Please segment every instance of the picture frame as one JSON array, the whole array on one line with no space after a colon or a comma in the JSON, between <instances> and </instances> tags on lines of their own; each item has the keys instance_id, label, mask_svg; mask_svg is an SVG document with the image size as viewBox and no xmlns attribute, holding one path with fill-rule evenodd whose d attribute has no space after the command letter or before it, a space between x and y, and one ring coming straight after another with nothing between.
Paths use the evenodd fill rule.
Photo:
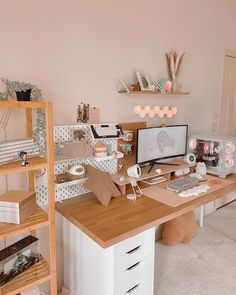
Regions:
<instances>
[{"instance_id":1,"label":"picture frame","mask_svg":"<svg viewBox=\"0 0 236 295\"><path fill-rule=\"evenodd\" d=\"M123 80L121 79L119 79L118 82L118 92L121 93L129 93L130 92L127 86Z\"/></svg>"},{"instance_id":2,"label":"picture frame","mask_svg":"<svg viewBox=\"0 0 236 295\"><path fill-rule=\"evenodd\" d=\"M153 85L152 84L149 77L148 73L140 72L136 72L136 73L138 80L141 90L142 91L151 91L155 90L155 86Z\"/></svg>"}]
</instances>

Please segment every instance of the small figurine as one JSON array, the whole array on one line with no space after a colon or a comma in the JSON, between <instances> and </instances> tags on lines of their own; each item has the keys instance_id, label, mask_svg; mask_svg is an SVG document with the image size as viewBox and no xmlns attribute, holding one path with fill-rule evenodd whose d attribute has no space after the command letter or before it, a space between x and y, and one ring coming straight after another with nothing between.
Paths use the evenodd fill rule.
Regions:
<instances>
[{"instance_id":1,"label":"small figurine","mask_svg":"<svg viewBox=\"0 0 236 295\"><path fill-rule=\"evenodd\" d=\"M88 123L89 119L89 112L90 106L89 104L85 104L81 102L78 106L77 111L77 123Z\"/></svg>"},{"instance_id":2,"label":"small figurine","mask_svg":"<svg viewBox=\"0 0 236 295\"><path fill-rule=\"evenodd\" d=\"M24 166L29 166L29 163L27 159L27 152L23 151L21 151L19 155L19 156L22 160L21 166L26 167Z\"/></svg>"},{"instance_id":3,"label":"small figurine","mask_svg":"<svg viewBox=\"0 0 236 295\"><path fill-rule=\"evenodd\" d=\"M80 141L86 140L85 139L85 135L86 135L84 131L82 130L74 130L74 139Z\"/></svg>"}]
</instances>

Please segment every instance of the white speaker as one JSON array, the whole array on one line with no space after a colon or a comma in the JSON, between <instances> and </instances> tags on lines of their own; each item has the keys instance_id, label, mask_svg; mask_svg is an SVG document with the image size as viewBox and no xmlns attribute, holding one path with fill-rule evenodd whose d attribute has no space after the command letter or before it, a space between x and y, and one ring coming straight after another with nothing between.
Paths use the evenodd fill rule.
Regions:
<instances>
[{"instance_id":1,"label":"white speaker","mask_svg":"<svg viewBox=\"0 0 236 295\"><path fill-rule=\"evenodd\" d=\"M184 157L184 161L189 164L195 164L196 162L196 157L193 153L189 153Z\"/></svg>"},{"instance_id":2,"label":"white speaker","mask_svg":"<svg viewBox=\"0 0 236 295\"><path fill-rule=\"evenodd\" d=\"M141 175L141 169L139 165L137 163L136 165L132 166L127 169L127 173L129 177L136 178L140 177Z\"/></svg>"},{"instance_id":3,"label":"white speaker","mask_svg":"<svg viewBox=\"0 0 236 295\"><path fill-rule=\"evenodd\" d=\"M201 176L205 176L207 172L206 166L204 162L198 162L196 169L196 173L200 174Z\"/></svg>"}]
</instances>

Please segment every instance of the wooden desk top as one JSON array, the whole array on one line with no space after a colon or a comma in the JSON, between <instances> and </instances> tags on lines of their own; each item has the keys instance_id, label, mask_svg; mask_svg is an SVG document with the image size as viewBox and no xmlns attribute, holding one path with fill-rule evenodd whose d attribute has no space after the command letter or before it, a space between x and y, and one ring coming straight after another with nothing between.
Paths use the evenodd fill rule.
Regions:
<instances>
[{"instance_id":1,"label":"wooden desk top","mask_svg":"<svg viewBox=\"0 0 236 295\"><path fill-rule=\"evenodd\" d=\"M170 207L152 199L144 196L140 197L136 202L130 201L125 196L113 198L108 208L101 205L92 193L66 200L61 203L56 203L56 210L59 212L73 224L104 248L111 246L119 242L139 233L156 225L158 225L170 220L209 202L222 197L231 192L236 191L236 174L227 177L227 179L234 181L233 184L186 203L177 207Z\"/></svg>"}]
</instances>

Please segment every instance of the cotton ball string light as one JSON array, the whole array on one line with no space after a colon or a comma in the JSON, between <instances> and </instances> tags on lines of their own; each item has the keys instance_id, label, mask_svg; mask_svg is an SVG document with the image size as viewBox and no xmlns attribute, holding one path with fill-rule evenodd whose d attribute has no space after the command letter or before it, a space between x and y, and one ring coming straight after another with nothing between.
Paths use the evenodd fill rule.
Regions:
<instances>
[{"instance_id":1,"label":"cotton ball string light","mask_svg":"<svg viewBox=\"0 0 236 295\"><path fill-rule=\"evenodd\" d=\"M172 105L171 110L174 116L175 115L176 115L178 110L177 107L173 106Z\"/></svg>"},{"instance_id":2,"label":"cotton ball string light","mask_svg":"<svg viewBox=\"0 0 236 295\"><path fill-rule=\"evenodd\" d=\"M154 110L152 109L149 113L149 117L152 118L154 118L156 114Z\"/></svg>"},{"instance_id":3,"label":"cotton ball string light","mask_svg":"<svg viewBox=\"0 0 236 295\"><path fill-rule=\"evenodd\" d=\"M173 116L173 114L171 110L167 113L167 118L172 118Z\"/></svg>"},{"instance_id":4,"label":"cotton ball string light","mask_svg":"<svg viewBox=\"0 0 236 295\"><path fill-rule=\"evenodd\" d=\"M167 115L169 111L169 107L168 106L164 106L163 105L162 110L164 113L165 114Z\"/></svg>"},{"instance_id":5,"label":"cotton ball string light","mask_svg":"<svg viewBox=\"0 0 236 295\"><path fill-rule=\"evenodd\" d=\"M133 108L133 112L136 114L139 114L142 109L143 108L139 105L135 105Z\"/></svg>"},{"instance_id":6,"label":"cotton ball string light","mask_svg":"<svg viewBox=\"0 0 236 295\"><path fill-rule=\"evenodd\" d=\"M153 118L156 116L160 118L163 118L165 115L167 118L171 118L176 114L178 110L176 106L174 106L170 107L166 105L161 108L159 107L161 106L156 105L152 107L150 105L146 105L143 107L140 105L134 105L133 110L134 113L138 115L139 115L140 118L145 118L146 114L147 116L148 114L149 118Z\"/></svg>"},{"instance_id":7,"label":"cotton ball string light","mask_svg":"<svg viewBox=\"0 0 236 295\"><path fill-rule=\"evenodd\" d=\"M146 113L144 109L142 109L139 113L139 117L142 118L144 118L146 115Z\"/></svg>"},{"instance_id":8,"label":"cotton ball string light","mask_svg":"<svg viewBox=\"0 0 236 295\"><path fill-rule=\"evenodd\" d=\"M159 116L159 118L163 118L165 114L163 110L160 110L158 114Z\"/></svg>"},{"instance_id":9,"label":"cotton ball string light","mask_svg":"<svg viewBox=\"0 0 236 295\"><path fill-rule=\"evenodd\" d=\"M146 105L145 107L144 105L144 110L146 114L149 114L151 112L151 108L150 105Z\"/></svg>"},{"instance_id":10,"label":"cotton ball string light","mask_svg":"<svg viewBox=\"0 0 236 295\"><path fill-rule=\"evenodd\" d=\"M160 107L158 106L154 106L153 109L156 115L157 114L158 114L160 110Z\"/></svg>"}]
</instances>

